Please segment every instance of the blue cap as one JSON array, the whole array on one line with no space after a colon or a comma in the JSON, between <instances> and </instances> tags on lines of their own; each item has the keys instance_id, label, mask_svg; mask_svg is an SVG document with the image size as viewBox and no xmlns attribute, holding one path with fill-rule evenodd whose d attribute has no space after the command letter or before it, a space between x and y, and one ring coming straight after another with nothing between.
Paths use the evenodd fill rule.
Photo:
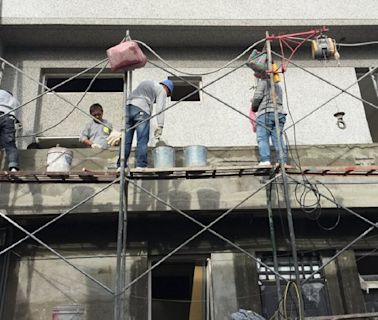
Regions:
<instances>
[{"instance_id":1,"label":"blue cap","mask_svg":"<svg viewBox=\"0 0 378 320\"><path fill-rule=\"evenodd\" d=\"M166 86L169 90L171 94L173 93L174 85L174 83L170 80L167 79L160 82L160 83Z\"/></svg>"}]
</instances>

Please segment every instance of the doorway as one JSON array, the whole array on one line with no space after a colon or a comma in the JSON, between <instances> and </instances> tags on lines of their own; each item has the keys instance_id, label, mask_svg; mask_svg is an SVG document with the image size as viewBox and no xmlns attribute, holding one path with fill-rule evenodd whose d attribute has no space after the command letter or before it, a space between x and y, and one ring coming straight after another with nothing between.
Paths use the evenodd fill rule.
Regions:
<instances>
[{"instance_id":1,"label":"doorway","mask_svg":"<svg viewBox=\"0 0 378 320\"><path fill-rule=\"evenodd\" d=\"M173 262L167 262L160 265L152 271L151 278L151 320L204 320L206 312L206 269L205 262L191 261L175 261Z\"/></svg>"}]
</instances>

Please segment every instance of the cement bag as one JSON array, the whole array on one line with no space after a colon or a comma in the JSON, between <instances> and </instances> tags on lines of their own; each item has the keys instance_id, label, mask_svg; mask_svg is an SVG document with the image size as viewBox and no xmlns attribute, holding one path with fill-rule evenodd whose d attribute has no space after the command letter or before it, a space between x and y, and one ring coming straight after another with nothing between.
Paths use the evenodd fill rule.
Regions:
<instances>
[{"instance_id":1,"label":"cement bag","mask_svg":"<svg viewBox=\"0 0 378 320\"><path fill-rule=\"evenodd\" d=\"M247 66L251 68L251 69L255 71L255 76L259 78L266 76L266 72L268 67L267 64L267 55L265 52L261 52L255 49L254 49L249 57L247 61Z\"/></svg>"},{"instance_id":2,"label":"cement bag","mask_svg":"<svg viewBox=\"0 0 378 320\"><path fill-rule=\"evenodd\" d=\"M107 55L112 71L127 70L125 71L133 70L139 68L144 67L147 61L146 57L136 42L132 41L125 41L115 46L110 48L106 51Z\"/></svg>"}]
</instances>

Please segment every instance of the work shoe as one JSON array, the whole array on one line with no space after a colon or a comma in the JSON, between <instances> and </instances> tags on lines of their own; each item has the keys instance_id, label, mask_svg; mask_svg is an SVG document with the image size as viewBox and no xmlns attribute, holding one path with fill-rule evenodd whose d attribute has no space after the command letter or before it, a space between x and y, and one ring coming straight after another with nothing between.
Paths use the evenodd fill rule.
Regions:
<instances>
[{"instance_id":1,"label":"work shoe","mask_svg":"<svg viewBox=\"0 0 378 320\"><path fill-rule=\"evenodd\" d=\"M129 174L130 171L128 167L125 167L124 170L125 174ZM116 171L118 173L122 172L121 171L121 167L118 167Z\"/></svg>"},{"instance_id":2,"label":"work shoe","mask_svg":"<svg viewBox=\"0 0 378 320\"><path fill-rule=\"evenodd\" d=\"M271 166L271 165L270 161L260 161L258 164L258 166Z\"/></svg>"},{"instance_id":3,"label":"work shoe","mask_svg":"<svg viewBox=\"0 0 378 320\"><path fill-rule=\"evenodd\" d=\"M10 170L8 171L13 172L17 172L20 170L16 167L12 167L8 169Z\"/></svg>"}]
</instances>

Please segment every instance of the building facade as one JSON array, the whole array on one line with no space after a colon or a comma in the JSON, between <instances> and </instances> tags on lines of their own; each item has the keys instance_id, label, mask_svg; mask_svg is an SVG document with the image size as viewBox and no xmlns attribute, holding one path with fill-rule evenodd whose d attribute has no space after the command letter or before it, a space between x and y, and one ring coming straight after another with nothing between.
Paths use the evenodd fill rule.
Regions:
<instances>
[{"instance_id":1,"label":"building facade","mask_svg":"<svg viewBox=\"0 0 378 320\"><path fill-rule=\"evenodd\" d=\"M252 133L247 115L256 83L252 71L245 64L250 50L232 63L228 63L256 42L261 51L265 34L293 33L328 26L327 34L339 43L340 62L312 60L309 44L305 43L294 56L282 81L285 105L288 112L286 128L290 164L297 167L336 168L331 176L328 169L308 171L307 175L289 174L289 201L293 216L300 276L308 280L302 287L304 310L307 317L351 313L378 312L377 272L370 267L377 262L375 217L378 190L374 168L377 164L378 120L377 70L378 6L375 0L353 1L316 1L305 5L294 1L213 1L207 4L197 0L173 3L165 0L154 3L143 0L116 4L109 1L36 1L2 0L1 5L0 48L2 67L1 87L12 91L24 106L16 113L23 124L17 132L22 171L45 172L48 149L26 149L33 144L55 139L77 138L88 119L88 107L97 101L103 105L106 118L118 129L122 125L123 73L112 73L106 62L106 49L120 42L128 31L132 39L138 40L149 61L144 68L135 70L128 82L134 87L144 79L161 80L171 76L180 95L173 97L165 114L164 140L176 149L177 167L183 167L184 147L201 144L208 148L208 164L213 167L238 168L257 165L256 135ZM125 284L133 283L125 292L125 319L230 319L230 314L242 308L255 311L269 319L280 305L273 270L273 252L268 213L271 204L278 252L278 272L281 276L281 296L285 296L285 283L295 278L283 182L275 177L270 184L266 174L216 175L203 179L136 179L128 187L127 251ZM17 224L2 219L2 249L6 248L26 236L20 226L32 232L60 215L64 216L21 244L1 254L1 311L3 319L49 319L56 306L78 304L85 308L85 319L103 319L113 317L119 199L119 185L115 183L102 191L104 183L62 182L1 182L0 211ZM72 169L114 172L118 148L101 151L75 147ZM203 89L187 101L177 101L191 90L182 77ZM222 215L226 215L208 231L200 233L192 240L187 240ZM338 127L334 115L344 111L345 130ZM100 193L68 213L64 213L97 192ZM47 90L75 76L72 80L51 92ZM151 137L150 168L156 141ZM287 310L295 318L295 305L292 301ZM281 52L277 42L272 42L273 52ZM360 166L358 173L344 168ZM94 76L97 81L85 92ZM2 152L2 169L7 167ZM183 212L198 221L192 222ZM362 234L361 239L349 244Z\"/></svg>"}]
</instances>

